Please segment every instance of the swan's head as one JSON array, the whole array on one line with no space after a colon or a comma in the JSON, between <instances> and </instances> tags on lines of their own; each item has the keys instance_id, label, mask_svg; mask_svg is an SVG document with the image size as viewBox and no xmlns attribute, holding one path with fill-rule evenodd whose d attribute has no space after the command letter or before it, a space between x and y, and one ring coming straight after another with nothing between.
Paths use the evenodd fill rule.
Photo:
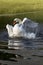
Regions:
<instances>
[{"instance_id":1,"label":"swan's head","mask_svg":"<svg viewBox=\"0 0 43 65\"><path fill-rule=\"evenodd\" d=\"M21 22L21 19L17 18L16 17L13 21L13 25L14 25Z\"/></svg>"}]
</instances>

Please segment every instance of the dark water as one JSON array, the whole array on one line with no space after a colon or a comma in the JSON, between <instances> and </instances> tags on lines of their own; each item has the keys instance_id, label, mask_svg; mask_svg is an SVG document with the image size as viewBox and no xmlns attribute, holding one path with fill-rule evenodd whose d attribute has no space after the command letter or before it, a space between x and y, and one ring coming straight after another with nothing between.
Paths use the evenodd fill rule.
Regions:
<instances>
[{"instance_id":1,"label":"dark water","mask_svg":"<svg viewBox=\"0 0 43 65\"><path fill-rule=\"evenodd\" d=\"M18 38L14 38L12 39L8 37L7 31L3 30L4 31L0 31L0 65L43 65L43 31L41 35L40 33L40 36L35 39L30 39Z\"/></svg>"}]
</instances>

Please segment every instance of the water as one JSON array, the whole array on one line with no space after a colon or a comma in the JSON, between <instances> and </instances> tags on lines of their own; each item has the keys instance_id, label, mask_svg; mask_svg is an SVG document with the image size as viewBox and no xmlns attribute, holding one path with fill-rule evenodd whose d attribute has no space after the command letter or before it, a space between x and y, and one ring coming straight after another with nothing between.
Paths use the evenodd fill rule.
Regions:
<instances>
[{"instance_id":1,"label":"water","mask_svg":"<svg viewBox=\"0 0 43 65\"><path fill-rule=\"evenodd\" d=\"M2 30L1 32L0 30L0 65L35 65L33 64L38 65L43 65L43 30L42 32L41 30L42 34L40 34L40 36L35 39L27 39L20 37L22 38L13 38L13 39L8 37L7 31L6 30ZM41 29L42 29L42 28L41 27Z\"/></svg>"}]
</instances>

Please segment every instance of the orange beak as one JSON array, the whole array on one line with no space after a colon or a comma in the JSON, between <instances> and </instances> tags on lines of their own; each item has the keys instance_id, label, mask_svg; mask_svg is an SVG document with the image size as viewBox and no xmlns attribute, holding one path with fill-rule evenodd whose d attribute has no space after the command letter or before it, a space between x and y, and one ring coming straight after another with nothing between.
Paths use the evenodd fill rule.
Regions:
<instances>
[{"instance_id":1,"label":"orange beak","mask_svg":"<svg viewBox=\"0 0 43 65\"><path fill-rule=\"evenodd\" d=\"M16 23L16 21L13 21L13 25L17 24Z\"/></svg>"}]
</instances>

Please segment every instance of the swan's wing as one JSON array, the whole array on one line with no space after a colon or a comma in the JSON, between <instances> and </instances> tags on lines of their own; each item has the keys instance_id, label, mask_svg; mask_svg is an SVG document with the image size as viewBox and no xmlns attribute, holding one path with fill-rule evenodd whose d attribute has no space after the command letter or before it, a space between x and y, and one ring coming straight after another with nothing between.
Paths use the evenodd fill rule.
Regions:
<instances>
[{"instance_id":1,"label":"swan's wing","mask_svg":"<svg viewBox=\"0 0 43 65\"><path fill-rule=\"evenodd\" d=\"M38 28L39 24L30 20L31 19L25 18L24 17L22 24L26 32L37 32L38 30Z\"/></svg>"},{"instance_id":2,"label":"swan's wing","mask_svg":"<svg viewBox=\"0 0 43 65\"><path fill-rule=\"evenodd\" d=\"M13 26L8 24L6 25L6 29L10 28L8 27L13 28Z\"/></svg>"},{"instance_id":3,"label":"swan's wing","mask_svg":"<svg viewBox=\"0 0 43 65\"><path fill-rule=\"evenodd\" d=\"M34 28L38 26L38 23L34 22L27 18L24 18L22 22L22 23L25 27L28 26L26 27L30 27Z\"/></svg>"},{"instance_id":4,"label":"swan's wing","mask_svg":"<svg viewBox=\"0 0 43 65\"><path fill-rule=\"evenodd\" d=\"M39 24L34 22L30 23L28 23L27 26L31 28L37 28Z\"/></svg>"},{"instance_id":5,"label":"swan's wing","mask_svg":"<svg viewBox=\"0 0 43 65\"><path fill-rule=\"evenodd\" d=\"M11 37L13 34L13 26L12 26L8 24L7 23L6 28L8 32L9 37Z\"/></svg>"}]
</instances>

